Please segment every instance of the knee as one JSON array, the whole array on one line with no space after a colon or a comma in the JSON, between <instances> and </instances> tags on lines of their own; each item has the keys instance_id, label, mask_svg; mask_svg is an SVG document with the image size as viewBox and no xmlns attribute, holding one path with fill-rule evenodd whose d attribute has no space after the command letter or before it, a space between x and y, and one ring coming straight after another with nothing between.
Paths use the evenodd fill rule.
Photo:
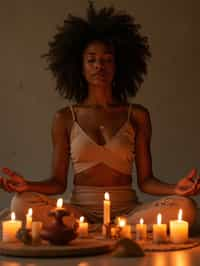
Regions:
<instances>
[{"instance_id":1,"label":"knee","mask_svg":"<svg viewBox=\"0 0 200 266\"><path fill-rule=\"evenodd\" d=\"M24 220L25 218L25 214L26 214L28 209L30 206L30 198L32 198L32 193L30 192L24 192L22 193L16 193L11 200L11 202L10 207L11 211L15 212L16 216L17 219Z\"/></svg>"},{"instance_id":2,"label":"knee","mask_svg":"<svg viewBox=\"0 0 200 266\"><path fill-rule=\"evenodd\" d=\"M177 196L175 200L177 205L178 205L179 210L181 208L183 211L183 219L189 222L189 223L191 226L194 222L196 218L197 214L197 204L192 198L180 196Z\"/></svg>"}]
</instances>

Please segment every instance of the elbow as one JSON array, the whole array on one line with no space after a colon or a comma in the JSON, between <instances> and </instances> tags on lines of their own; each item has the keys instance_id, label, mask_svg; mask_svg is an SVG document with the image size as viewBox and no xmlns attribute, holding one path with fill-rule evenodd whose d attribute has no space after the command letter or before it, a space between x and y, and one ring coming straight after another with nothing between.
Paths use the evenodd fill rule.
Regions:
<instances>
[{"instance_id":1,"label":"elbow","mask_svg":"<svg viewBox=\"0 0 200 266\"><path fill-rule=\"evenodd\" d=\"M143 182L138 182L138 186L141 192L145 193L149 193L148 179L147 181L147 179L145 180L141 181Z\"/></svg>"}]
</instances>

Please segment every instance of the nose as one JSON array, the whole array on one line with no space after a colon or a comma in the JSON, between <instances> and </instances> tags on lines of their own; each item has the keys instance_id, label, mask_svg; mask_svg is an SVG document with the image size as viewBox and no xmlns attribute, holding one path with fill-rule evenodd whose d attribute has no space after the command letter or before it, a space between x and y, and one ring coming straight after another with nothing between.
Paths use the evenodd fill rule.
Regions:
<instances>
[{"instance_id":1,"label":"nose","mask_svg":"<svg viewBox=\"0 0 200 266\"><path fill-rule=\"evenodd\" d=\"M104 68L104 64L103 60L97 60L95 63L95 68L98 69L103 69Z\"/></svg>"}]
</instances>

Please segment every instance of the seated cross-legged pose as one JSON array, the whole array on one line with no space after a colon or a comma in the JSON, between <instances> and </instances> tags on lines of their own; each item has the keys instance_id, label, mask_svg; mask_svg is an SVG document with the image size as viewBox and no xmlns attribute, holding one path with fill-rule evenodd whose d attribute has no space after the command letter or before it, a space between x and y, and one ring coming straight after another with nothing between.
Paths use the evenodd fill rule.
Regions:
<instances>
[{"instance_id":1,"label":"seated cross-legged pose","mask_svg":"<svg viewBox=\"0 0 200 266\"><path fill-rule=\"evenodd\" d=\"M83 215L92 223L102 223L103 208L102 204L104 192L109 191L112 201L111 218L122 215L127 216L128 221L134 226L142 216L148 225L155 223L157 214L162 213L164 223L176 218L179 208L183 208L183 218L193 224L196 214L196 203L189 197L198 194L200 189L198 174L194 168L188 174L175 184L169 184L160 180L153 175L150 145L152 132L151 127L150 114L146 108L138 104L129 103L128 99L136 94L147 72L147 62L151 56L147 38L140 33L140 26L136 24L134 18L125 12L116 12L114 8L104 8L97 11L91 3L88 8L86 19L69 15L50 43L48 52L44 56L56 80L56 88L60 94L68 100L68 106L57 111L53 119L52 132L53 153L52 164L52 172L49 179L37 182L31 181L7 168L2 169L10 178L0 177L1 186L8 192L16 192L11 202L11 210L15 211L17 218L24 219L27 209L33 207L33 219L39 219L46 225L49 221L48 213L56 204L56 199L52 195L61 194L66 190L69 161L72 161L74 174L73 181L74 185L71 197L63 206L75 215L65 218L65 223L72 224L74 217L78 218ZM154 195L162 196L156 201L144 203L140 202L132 186L132 169L134 162L137 170L137 181L139 189L143 192Z\"/></svg>"}]
</instances>

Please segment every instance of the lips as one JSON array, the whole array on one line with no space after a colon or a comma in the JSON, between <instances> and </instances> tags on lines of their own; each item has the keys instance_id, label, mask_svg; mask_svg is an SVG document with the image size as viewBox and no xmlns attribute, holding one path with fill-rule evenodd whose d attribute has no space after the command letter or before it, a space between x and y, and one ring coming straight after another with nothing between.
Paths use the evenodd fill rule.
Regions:
<instances>
[{"instance_id":1,"label":"lips","mask_svg":"<svg viewBox=\"0 0 200 266\"><path fill-rule=\"evenodd\" d=\"M104 72L99 72L97 73L96 74L95 72L94 77L98 77L103 78L106 76Z\"/></svg>"}]
</instances>

